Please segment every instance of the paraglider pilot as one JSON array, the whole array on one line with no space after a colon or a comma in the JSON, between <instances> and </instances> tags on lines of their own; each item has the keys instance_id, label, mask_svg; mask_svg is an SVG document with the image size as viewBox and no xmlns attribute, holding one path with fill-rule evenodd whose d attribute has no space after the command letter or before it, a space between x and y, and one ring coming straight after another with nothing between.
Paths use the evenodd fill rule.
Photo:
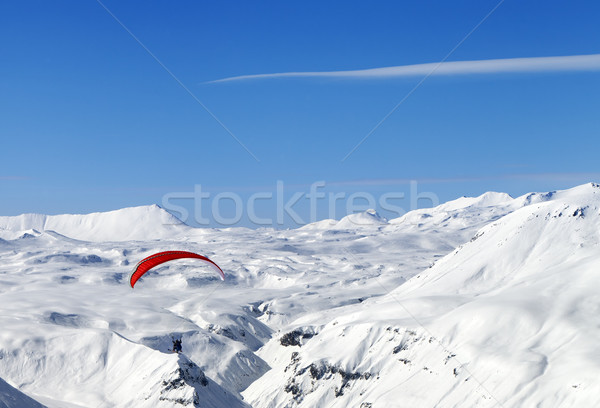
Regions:
<instances>
[{"instance_id":1,"label":"paraglider pilot","mask_svg":"<svg viewBox=\"0 0 600 408\"><path fill-rule=\"evenodd\" d=\"M180 339L173 339L173 346L172 351L176 353L178 353L182 352L182 340Z\"/></svg>"}]
</instances>

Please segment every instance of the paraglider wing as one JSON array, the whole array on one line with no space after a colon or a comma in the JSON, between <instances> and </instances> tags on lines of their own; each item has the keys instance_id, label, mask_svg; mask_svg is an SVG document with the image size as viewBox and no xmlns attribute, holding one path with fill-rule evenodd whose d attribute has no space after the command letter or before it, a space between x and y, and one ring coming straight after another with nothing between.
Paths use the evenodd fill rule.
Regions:
<instances>
[{"instance_id":1,"label":"paraglider wing","mask_svg":"<svg viewBox=\"0 0 600 408\"><path fill-rule=\"evenodd\" d=\"M139 262L134 269L130 277L130 284L132 288L142 275L144 275L147 271L160 264L173 260L185 258L189 258L198 259L207 263L210 265L219 273L221 280L225 279L224 273L218 265L206 257L195 253L184 251L167 251L163 252L159 252L144 259Z\"/></svg>"}]
</instances>

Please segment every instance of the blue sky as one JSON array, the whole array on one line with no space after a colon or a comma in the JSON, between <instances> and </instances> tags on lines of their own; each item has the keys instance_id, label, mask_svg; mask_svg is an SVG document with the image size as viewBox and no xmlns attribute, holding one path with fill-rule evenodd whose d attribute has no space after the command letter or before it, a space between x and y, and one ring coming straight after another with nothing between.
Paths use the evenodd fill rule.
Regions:
<instances>
[{"instance_id":1,"label":"blue sky","mask_svg":"<svg viewBox=\"0 0 600 408\"><path fill-rule=\"evenodd\" d=\"M0 95L2 159L0 166L0 214L89 212L162 202L165 194L194 191L196 184L212 195L232 191L245 201L255 192L275 192L278 179L284 184L286 198L297 192L307 192L312 182L325 181L324 192L364 192L377 197L390 192L410 193L408 180L417 180L419 191L434 192L443 201L496 189L513 195L569 187L589 181L600 181L597 156L600 149L600 68L578 70L576 61L566 69L432 75L357 78L323 77L258 78L216 83L210 81L231 77L292 72L334 72L431 63L482 60L588 55L600 53L600 5L596 2L531 1L383 2L156 2L88 1L4 1L0 6ZM269 217L275 203L264 199L258 213ZM307 219L308 202L302 198L294 208ZM373 133L369 133L405 96L409 95ZM326 203L319 206L317 219L329 215ZM231 214L231 205L223 200L222 214ZM342 217L345 208L341 199L335 216ZM409 210L408 199L396 203ZM192 210L190 199L179 203ZM250 225L244 216L238 225Z\"/></svg>"}]
</instances>

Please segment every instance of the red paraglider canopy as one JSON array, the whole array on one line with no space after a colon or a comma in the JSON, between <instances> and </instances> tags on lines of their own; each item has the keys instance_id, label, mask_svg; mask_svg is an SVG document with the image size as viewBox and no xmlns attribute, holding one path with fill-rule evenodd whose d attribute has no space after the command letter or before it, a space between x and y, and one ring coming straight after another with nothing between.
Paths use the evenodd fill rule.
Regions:
<instances>
[{"instance_id":1,"label":"red paraglider canopy","mask_svg":"<svg viewBox=\"0 0 600 408\"><path fill-rule=\"evenodd\" d=\"M140 261L134 269L130 277L130 284L132 288L142 275L144 275L147 271L160 264L173 260L185 258L192 258L201 260L209 264L219 273L221 280L225 280L225 275L219 266L208 258L204 256L195 253L184 251L164 251L152 255Z\"/></svg>"}]
</instances>

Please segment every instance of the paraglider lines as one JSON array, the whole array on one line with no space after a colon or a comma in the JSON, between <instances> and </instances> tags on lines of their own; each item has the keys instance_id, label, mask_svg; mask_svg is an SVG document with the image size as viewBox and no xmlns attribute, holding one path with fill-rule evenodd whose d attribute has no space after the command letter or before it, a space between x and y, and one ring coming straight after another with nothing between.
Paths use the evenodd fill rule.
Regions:
<instances>
[{"instance_id":1,"label":"paraglider lines","mask_svg":"<svg viewBox=\"0 0 600 408\"><path fill-rule=\"evenodd\" d=\"M450 50L444 58L433 67L431 71L416 84L378 123L372 128L370 132L361 139L359 143L355 145L353 149L348 152L341 162L343 162L359 148L403 103L434 73L481 25L493 14L504 1L505 0L502 0L467 34L463 38L455 47Z\"/></svg>"},{"instance_id":2,"label":"paraglider lines","mask_svg":"<svg viewBox=\"0 0 600 408\"><path fill-rule=\"evenodd\" d=\"M237 143L241 146L258 162L260 161L239 138L235 136L233 132L202 102L198 98L195 94L191 92L173 72L160 61L158 57L154 54L130 31L100 0L96 0L99 5L134 39L170 76L205 110Z\"/></svg>"}]
</instances>

